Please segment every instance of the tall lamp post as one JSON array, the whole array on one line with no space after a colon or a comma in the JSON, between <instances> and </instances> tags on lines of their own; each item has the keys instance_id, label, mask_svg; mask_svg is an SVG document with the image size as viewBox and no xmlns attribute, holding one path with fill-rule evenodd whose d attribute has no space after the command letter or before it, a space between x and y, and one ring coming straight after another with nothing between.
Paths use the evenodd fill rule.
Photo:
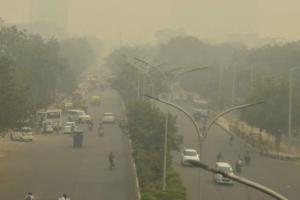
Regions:
<instances>
[{"instance_id":1,"label":"tall lamp post","mask_svg":"<svg viewBox=\"0 0 300 200\"><path fill-rule=\"evenodd\" d=\"M300 67L293 67L289 69L289 101L288 118L288 136L290 140L292 133L291 134L292 130L291 130L292 128L292 91L293 93L292 84L292 79L293 71L297 69L300 69Z\"/></svg>"},{"instance_id":2,"label":"tall lamp post","mask_svg":"<svg viewBox=\"0 0 300 200\"><path fill-rule=\"evenodd\" d=\"M168 116L169 118L168 105L166 108L165 133L164 136L164 152L163 171L163 177L162 190L165 191L166 187L166 180L167 162L167 154L168 130ZM167 86L169 91L172 91L171 85L169 80L166 74L166 72L164 72L157 66L151 64L141 59L137 58L134 59L144 64L157 70L162 76ZM183 74L190 72L192 72L208 68L206 65L205 67L195 68L187 70L184 71L180 73L180 75ZM178 70L182 70L184 68L177 68L172 70L173 72ZM168 93L167 98L169 102L170 100L170 93Z\"/></svg>"}]
</instances>

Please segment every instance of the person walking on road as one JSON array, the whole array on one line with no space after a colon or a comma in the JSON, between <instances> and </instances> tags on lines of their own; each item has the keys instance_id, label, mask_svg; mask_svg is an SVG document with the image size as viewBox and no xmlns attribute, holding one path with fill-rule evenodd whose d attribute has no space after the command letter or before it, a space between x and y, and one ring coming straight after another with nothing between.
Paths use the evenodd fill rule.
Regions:
<instances>
[{"instance_id":1,"label":"person walking on road","mask_svg":"<svg viewBox=\"0 0 300 200\"><path fill-rule=\"evenodd\" d=\"M62 194L64 195L57 200L72 200L66 195L68 194Z\"/></svg>"},{"instance_id":2,"label":"person walking on road","mask_svg":"<svg viewBox=\"0 0 300 200\"><path fill-rule=\"evenodd\" d=\"M24 199L25 200L35 200L35 198L33 194L34 193L28 192Z\"/></svg>"}]
</instances>

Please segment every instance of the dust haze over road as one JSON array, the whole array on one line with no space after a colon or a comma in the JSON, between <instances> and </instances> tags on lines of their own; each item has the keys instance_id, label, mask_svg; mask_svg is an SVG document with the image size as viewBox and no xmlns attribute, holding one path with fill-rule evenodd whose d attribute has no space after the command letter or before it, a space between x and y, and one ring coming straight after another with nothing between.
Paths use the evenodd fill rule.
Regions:
<instances>
[{"instance_id":1,"label":"dust haze over road","mask_svg":"<svg viewBox=\"0 0 300 200\"><path fill-rule=\"evenodd\" d=\"M116 125L109 124L104 126L105 134L102 138L96 132L96 128L91 132L88 131L86 126L81 127L85 130L84 137L84 143L82 148L76 149L72 147L72 136L63 134L39 135L34 143L26 144L18 151L13 152L1 160L0 173L1 174L0 199L23 199L25 194L29 191L33 192L37 199L46 199L44 200L56 199L65 192L73 199L125 199L132 200L136 197L135 182L127 138ZM104 97L101 107L90 107L90 114L95 118L95 123L101 120L103 112L111 111L117 114L122 112L119 96L113 91L109 89L102 92L94 91L93 95L100 94ZM116 169L110 170L109 168L108 155L111 150L115 153L117 165ZM91 93L85 98L89 99Z\"/></svg>"}]
</instances>

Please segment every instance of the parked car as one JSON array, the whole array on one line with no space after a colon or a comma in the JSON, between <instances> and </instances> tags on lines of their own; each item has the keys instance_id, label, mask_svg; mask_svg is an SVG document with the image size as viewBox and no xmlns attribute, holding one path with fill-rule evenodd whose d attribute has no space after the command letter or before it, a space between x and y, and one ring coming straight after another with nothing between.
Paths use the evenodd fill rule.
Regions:
<instances>
[{"instance_id":1,"label":"parked car","mask_svg":"<svg viewBox=\"0 0 300 200\"><path fill-rule=\"evenodd\" d=\"M216 162L216 166L215 166L217 170L219 170L227 174L233 175L233 170L231 166L231 165L226 162ZM232 185L233 183L233 181L232 180L228 178L223 176L222 174L218 173L217 172L214 176L214 181L219 184L228 184Z\"/></svg>"},{"instance_id":2,"label":"parked car","mask_svg":"<svg viewBox=\"0 0 300 200\"><path fill-rule=\"evenodd\" d=\"M115 118L114 114L110 112L106 112L105 114L104 112L103 119L103 123L115 123Z\"/></svg>"},{"instance_id":3,"label":"parked car","mask_svg":"<svg viewBox=\"0 0 300 200\"><path fill-rule=\"evenodd\" d=\"M10 139L13 141L22 141L22 133L19 131L15 131L15 130L11 132L10 135Z\"/></svg>"},{"instance_id":4,"label":"parked car","mask_svg":"<svg viewBox=\"0 0 300 200\"><path fill-rule=\"evenodd\" d=\"M193 165L188 161L193 161L200 162L200 157L196 150L194 149L185 149L182 153L182 159L181 161L182 165L189 166Z\"/></svg>"},{"instance_id":5,"label":"parked car","mask_svg":"<svg viewBox=\"0 0 300 200\"><path fill-rule=\"evenodd\" d=\"M31 128L29 127L23 127L19 130L15 129L10 133L10 138L12 141L16 141L27 142L33 141L33 133Z\"/></svg>"},{"instance_id":6,"label":"parked car","mask_svg":"<svg viewBox=\"0 0 300 200\"><path fill-rule=\"evenodd\" d=\"M73 131L77 131L77 127L76 122L66 122L64 126L63 134L64 133L65 134L69 134L75 132Z\"/></svg>"}]
</instances>

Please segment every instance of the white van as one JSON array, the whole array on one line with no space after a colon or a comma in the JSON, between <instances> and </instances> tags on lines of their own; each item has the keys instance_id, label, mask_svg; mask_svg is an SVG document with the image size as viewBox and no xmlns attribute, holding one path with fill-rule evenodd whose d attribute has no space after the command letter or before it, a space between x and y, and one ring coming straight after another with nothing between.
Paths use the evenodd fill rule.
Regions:
<instances>
[{"instance_id":1,"label":"white van","mask_svg":"<svg viewBox=\"0 0 300 200\"><path fill-rule=\"evenodd\" d=\"M69 110L66 112L68 120L70 121L74 121L75 122L79 121L80 117L80 116L85 115L87 114L82 110L70 109L72 110Z\"/></svg>"}]
</instances>

